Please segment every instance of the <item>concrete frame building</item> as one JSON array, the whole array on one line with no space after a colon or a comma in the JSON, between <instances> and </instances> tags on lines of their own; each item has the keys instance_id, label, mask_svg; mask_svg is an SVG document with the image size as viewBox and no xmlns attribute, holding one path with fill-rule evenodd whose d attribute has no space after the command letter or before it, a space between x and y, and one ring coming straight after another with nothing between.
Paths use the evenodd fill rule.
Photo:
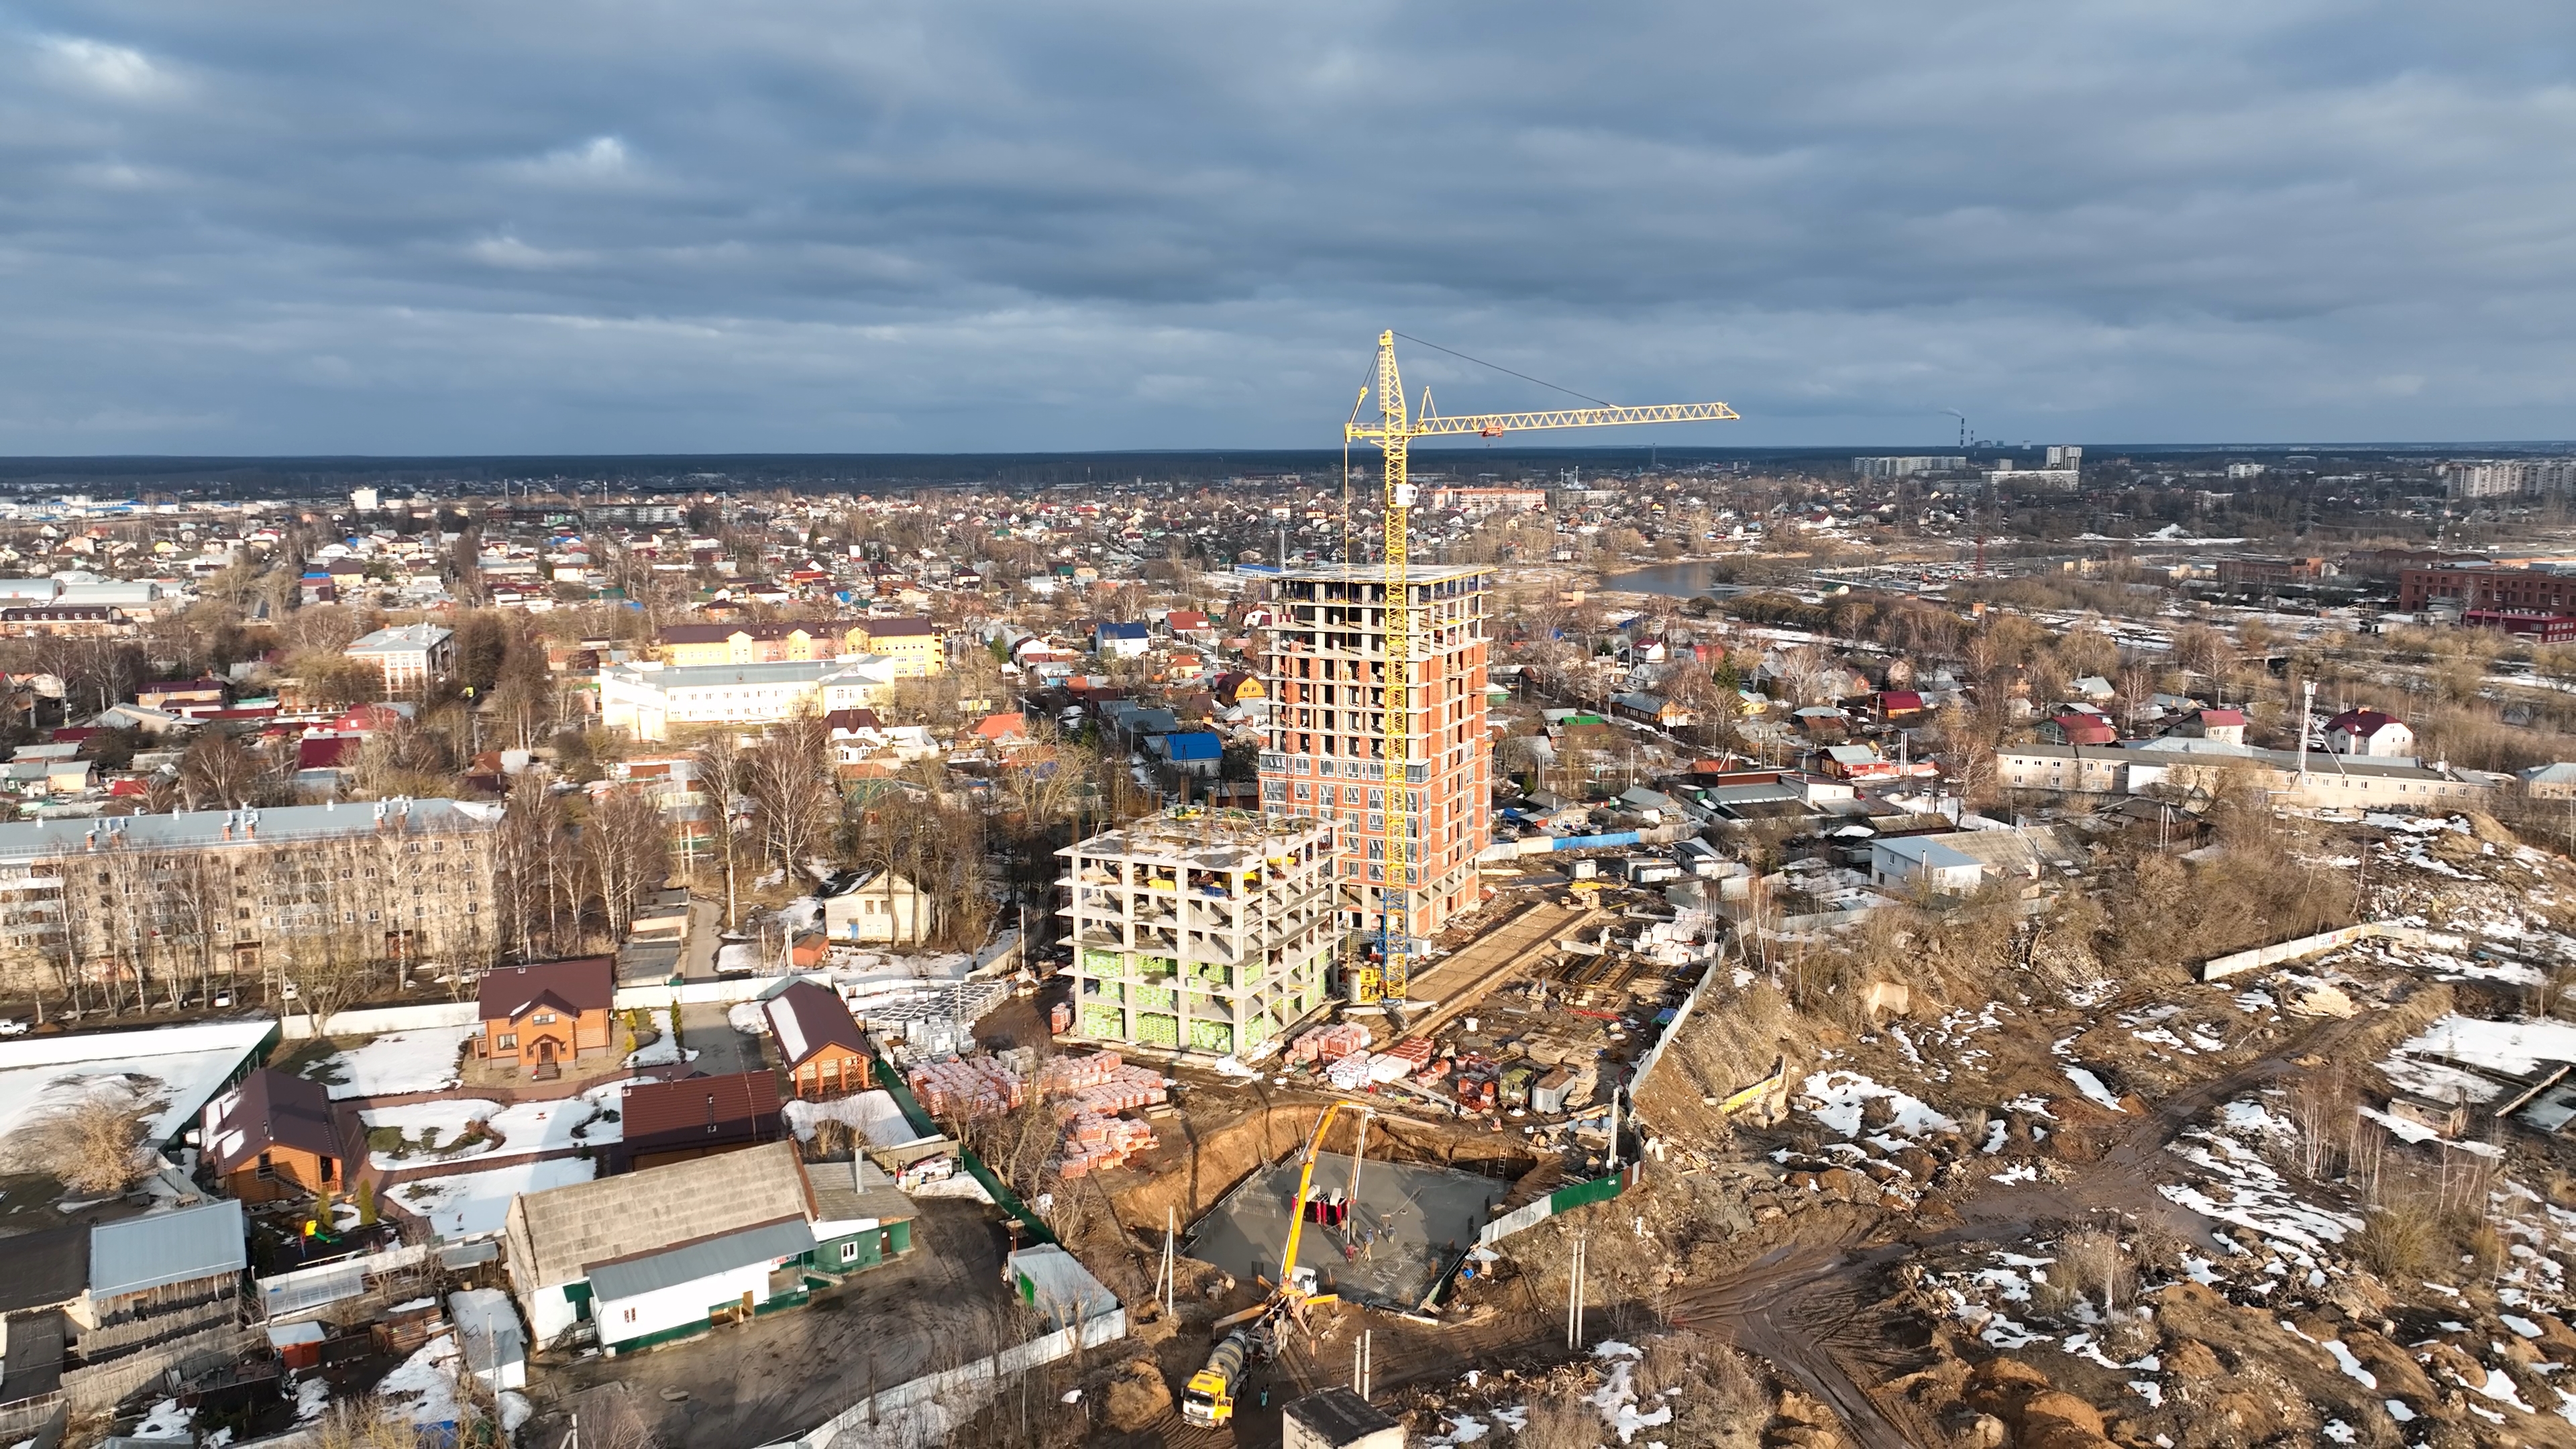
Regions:
<instances>
[{"instance_id":1,"label":"concrete frame building","mask_svg":"<svg viewBox=\"0 0 2576 1449\"><path fill-rule=\"evenodd\" d=\"M1359 564L1288 571L1278 582L1278 621L1271 629L1264 679L1273 701L1269 746L1259 764L1265 810L1317 816L1333 823L1340 920L1346 930L1375 933L1382 923L1386 841L1383 690L1385 587L1383 569ZM1493 570L1481 564L1410 568L1414 689L1406 749L1412 832L1409 914L1399 934L1426 938L1478 902L1477 856L1488 842L1493 753L1487 725L1488 612Z\"/></svg>"},{"instance_id":2,"label":"concrete frame building","mask_svg":"<svg viewBox=\"0 0 2576 1449\"><path fill-rule=\"evenodd\" d=\"M1092 837L1059 852L1069 863L1064 877L1076 982L1076 1034L1087 1039L1224 1055L1249 1054L1329 999L1335 943L1332 828L1317 819L1183 808Z\"/></svg>"}]
</instances>

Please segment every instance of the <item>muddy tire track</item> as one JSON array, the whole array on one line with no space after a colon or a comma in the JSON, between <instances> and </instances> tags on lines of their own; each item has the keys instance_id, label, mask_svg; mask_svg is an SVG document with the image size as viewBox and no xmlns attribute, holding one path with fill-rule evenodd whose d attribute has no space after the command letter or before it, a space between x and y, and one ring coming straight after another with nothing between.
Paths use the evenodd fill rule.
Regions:
<instances>
[{"instance_id":1,"label":"muddy tire track","mask_svg":"<svg viewBox=\"0 0 2576 1449\"><path fill-rule=\"evenodd\" d=\"M1837 1412L1863 1449L1899 1449L1947 1442L1932 1425L1900 1425L1917 1417L1907 1402L1885 1403L1855 1375L1900 1355L1882 1307L1887 1272L1919 1249L1976 1241L2027 1241L2049 1227L2103 1212L2152 1215L2205 1241L2213 1225L2162 1197L2156 1179L2186 1167L2165 1149L2181 1132L2222 1103L2303 1071L2302 1060L2373 1053L2451 1007L2448 988L2432 987L2417 992L2396 1011L2320 1021L2233 1071L2179 1091L2096 1140L2100 1151L2067 1183L1997 1184L1986 1178L1938 1202L1944 1226L1883 1218L1884 1237L1854 1236L1784 1245L1718 1282L1677 1294L1672 1301L1676 1321L1727 1337L1739 1348L1768 1360Z\"/></svg>"}]
</instances>

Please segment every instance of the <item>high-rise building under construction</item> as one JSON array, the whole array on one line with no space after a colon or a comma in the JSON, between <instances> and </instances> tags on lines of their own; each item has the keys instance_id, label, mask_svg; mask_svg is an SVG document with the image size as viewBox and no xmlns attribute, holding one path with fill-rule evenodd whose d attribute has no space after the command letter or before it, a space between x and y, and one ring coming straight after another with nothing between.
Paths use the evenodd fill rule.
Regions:
<instances>
[{"instance_id":1,"label":"high-rise building under construction","mask_svg":"<svg viewBox=\"0 0 2576 1449\"><path fill-rule=\"evenodd\" d=\"M1259 768L1265 809L1321 818L1334 825L1334 868L1342 926L1352 931L1425 938L1478 901L1477 857L1488 842L1492 755L1486 720L1490 567L1412 565L1406 573L1411 609L1411 696L1402 735L1409 808L1397 817L1409 827L1406 880L1388 880L1385 686L1387 581L1381 565L1353 565L1290 570L1281 576L1265 671L1272 702L1270 739ZM1385 920L1390 887L1403 899L1397 919Z\"/></svg>"}]
</instances>

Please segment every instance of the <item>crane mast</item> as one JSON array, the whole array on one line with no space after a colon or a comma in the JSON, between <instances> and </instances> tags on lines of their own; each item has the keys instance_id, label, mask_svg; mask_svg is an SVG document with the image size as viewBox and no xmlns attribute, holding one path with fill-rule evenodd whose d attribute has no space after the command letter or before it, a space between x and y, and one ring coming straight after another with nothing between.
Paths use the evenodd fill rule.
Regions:
<instances>
[{"instance_id":1,"label":"crane mast","mask_svg":"<svg viewBox=\"0 0 2576 1449\"><path fill-rule=\"evenodd\" d=\"M1366 996L1402 1000L1408 985L1415 864L1416 785L1428 782L1430 759L1423 760L1423 780L1415 780L1410 747L1421 732L1414 729L1415 607L1409 573L1409 516L1417 490L1408 480L1409 444L1416 437L1476 435L1489 438L1523 430L1738 419L1739 414L1722 402L1629 407L1612 405L1538 412L1435 416L1427 389L1420 413L1410 416L1394 349L1395 333L1381 332L1374 383L1379 413L1373 425L1354 418L1346 425L1346 442L1371 442L1381 449L1383 464L1384 597L1381 610L1384 648L1379 680L1383 715L1384 865L1379 904L1381 968Z\"/></svg>"}]
</instances>

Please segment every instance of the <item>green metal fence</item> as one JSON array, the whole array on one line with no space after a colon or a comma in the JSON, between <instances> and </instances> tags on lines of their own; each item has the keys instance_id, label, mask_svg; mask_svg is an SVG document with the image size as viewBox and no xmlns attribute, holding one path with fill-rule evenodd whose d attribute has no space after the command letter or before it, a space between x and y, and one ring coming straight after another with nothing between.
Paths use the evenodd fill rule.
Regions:
<instances>
[{"instance_id":1,"label":"green metal fence","mask_svg":"<svg viewBox=\"0 0 2576 1449\"><path fill-rule=\"evenodd\" d=\"M958 1161L1000 1206L1020 1222L1032 1241L1060 1246L1060 1241L1036 1214L962 1142L958 1143ZM914 1130L922 1136L940 1135L941 1130L896 1071L879 1056L870 1056L877 1081L889 1092Z\"/></svg>"}]
</instances>

